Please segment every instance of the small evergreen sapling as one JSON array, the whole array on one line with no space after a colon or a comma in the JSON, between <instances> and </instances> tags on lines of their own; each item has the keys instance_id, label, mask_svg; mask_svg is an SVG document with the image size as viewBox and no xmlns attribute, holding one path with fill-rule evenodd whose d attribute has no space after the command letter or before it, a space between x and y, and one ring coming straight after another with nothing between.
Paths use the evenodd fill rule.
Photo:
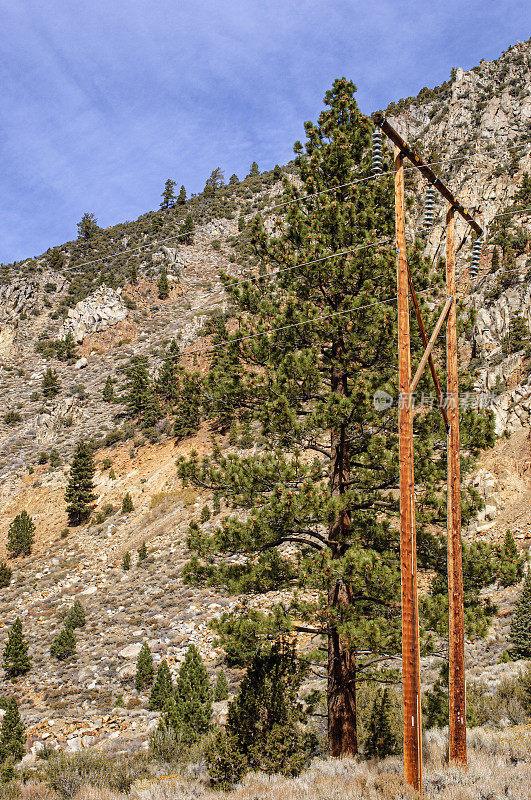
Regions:
<instances>
[{"instance_id":1,"label":"small evergreen sapling","mask_svg":"<svg viewBox=\"0 0 531 800\"><path fill-rule=\"evenodd\" d=\"M0 733L0 761L4 761L10 758L16 762L21 760L24 754L25 740L25 729L20 717L18 706L16 700L13 696L9 701L2 722Z\"/></svg>"},{"instance_id":2,"label":"small evergreen sapling","mask_svg":"<svg viewBox=\"0 0 531 800\"><path fill-rule=\"evenodd\" d=\"M228 699L228 683L225 671L221 670L217 678L214 690L214 700L217 702L224 701Z\"/></svg>"},{"instance_id":3,"label":"small evergreen sapling","mask_svg":"<svg viewBox=\"0 0 531 800\"><path fill-rule=\"evenodd\" d=\"M15 517L8 530L7 547L10 557L14 558L21 555L30 555L34 539L35 526L31 518L24 509L20 514Z\"/></svg>"},{"instance_id":4,"label":"small evergreen sapling","mask_svg":"<svg viewBox=\"0 0 531 800\"><path fill-rule=\"evenodd\" d=\"M142 544L138 550L138 558L139 562L140 562L146 559L148 554L146 543L147 542L143 541Z\"/></svg>"},{"instance_id":5,"label":"small evergreen sapling","mask_svg":"<svg viewBox=\"0 0 531 800\"><path fill-rule=\"evenodd\" d=\"M208 676L207 672L197 648L192 644L189 648L180 669L173 697L166 705L161 721L162 726L172 727L177 735L187 746L197 742L201 735L208 731L211 723L212 709L212 699Z\"/></svg>"},{"instance_id":6,"label":"small evergreen sapling","mask_svg":"<svg viewBox=\"0 0 531 800\"><path fill-rule=\"evenodd\" d=\"M231 780L234 770L232 763L238 764L239 777L248 769L262 770L270 774L279 772L285 775L295 775L299 773L308 759L312 742L303 732L298 723L297 692L307 670L305 664L299 660L293 647L279 642L269 648L263 648L255 654L240 687L237 697L230 703L225 733L217 738L217 751L215 745L208 750L207 762L211 779L219 785L224 785Z\"/></svg>"},{"instance_id":7,"label":"small evergreen sapling","mask_svg":"<svg viewBox=\"0 0 531 800\"><path fill-rule=\"evenodd\" d=\"M122 504L122 513L127 514L133 511L134 508L131 496L129 492L127 492L123 499Z\"/></svg>"},{"instance_id":8,"label":"small evergreen sapling","mask_svg":"<svg viewBox=\"0 0 531 800\"><path fill-rule=\"evenodd\" d=\"M110 375L108 375L105 383L102 395L104 402L111 402L113 398L113 381Z\"/></svg>"},{"instance_id":9,"label":"small evergreen sapling","mask_svg":"<svg viewBox=\"0 0 531 800\"><path fill-rule=\"evenodd\" d=\"M60 390L60 385L57 372L48 367L44 374L41 386L43 397L50 399L56 396Z\"/></svg>"},{"instance_id":10,"label":"small evergreen sapling","mask_svg":"<svg viewBox=\"0 0 531 800\"><path fill-rule=\"evenodd\" d=\"M365 745L366 754L370 757L375 757L380 759L396 753L398 749L398 742L392 726L392 718L393 710L391 700L388 689L386 687L383 692L378 692L375 697L372 711L369 723L369 729L367 739Z\"/></svg>"},{"instance_id":11,"label":"small evergreen sapling","mask_svg":"<svg viewBox=\"0 0 531 800\"><path fill-rule=\"evenodd\" d=\"M4 562L0 562L0 588L6 588L10 584L12 576L12 569Z\"/></svg>"},{"instance_id":12,"label":"small evergreen sapling","mask_svg":"<svg viewBox=\"0 0 531 800\"><path fill-rule=\"evenodd\" d=\"M65 626L53 640L50 649L50 655L62 661L67 659L74 655L76 651L76 640L72 628L65 625Z\"/></svg>"},{"instance_id":13,"label":"small evergreen sapling","mask_svg":"<svg viewBox=\"0 0 531 800\"><path fill-rule=\"evenodd\" d=\"M501 586L506 587L511 586L519 582L523 574L524 557L519 555L516 543L510 530L507 530L503 543L498 550L499 558L498 578Z\"/></svg>"},{"instance_id":14,"label":"small evergreen sapling","mask_svg":"<svg viewBox=\"0 0 531 800\"><path fill-rule=\"evenodd\" d=\"M95 468L92 452L88 445L82 441L77 445L71 466L65 497L70 525L77 525L88 518L91 512L91 505L96 498L93 481Z\"/></svg>"},{"instance_id":15,"label":"small evergreen sapling","mask_svg":"<svg viewBox=\"0 0 531 800\"><path fill-rule=\"evenodd\" d=\"M154 677L154 670L153 659L148 643L144 642L139 653L136 664L135 685L137 691L148 689L152 686Z\"/></svg>"},{"instance_id":16,"label":"small evergreen sapling","mask_svg":"<svg viewBox=\"0 0 531 800\"><path fill-rule=\"evenodd\" d=\"M169 296L170 290L167 274L166 268L163 266L161 273L158 283L158 295L160 299L165 299Z\"/></svg>"},{"instance_id":17,"label":"small evergreen sapling","mask_svg":"<svg viewBox=\"0 0 531 800\"><path fill-rule=\"evenodd\" d=\"M77 598L69 611L65 619L65 627L72 629L85 626L86 618L85 611L80 601Z\"/></svg>"},{"instance_id":18,"label":"small evergreen sapling","mask_svg":"<svg viewBox=\"0 0 531 800\"><path fill-rule=\"evenodd\" d=\"M158 666L155 681L151 690L149 702L149 709L162 711L167 703L173 697L173 687L170 669L165 659L163 659Z\"/></svg>"},{"instance_id":19,"label":"small evergreen sapling","mask_svg":"<svg viewBox=\"0 0 531 800\"><path fill-rule=\"evenodd\" d=\"M130 569L131 565L131 557L129 552L126 552L123 557L122 563L122 567L124 571L128 571Z\"/></svg>"},{"instance_id":20,"label":"small evergreen sapling","mask_svg":"<svg viewBox=\"0 0 531 800\"><path fill-rule=\"evenodd\" d=\"M18 616L10 629L8 635L8 640L3 653L3 659L2 664L5 671L9 678L13 679L28 672L32 665L31 660L28 655L28 646L23 636L22 623Z\"/></svg>"},{"instance_id":21,"label":"small evergreen sapling","mask_svg":"<svg viewBox=\"0 0 531 800\"><path fill-rule=\"evenodd\" d=\"M513 645L515 655L520 658L531 658L531 568L526 575L522 592L512 619L510 633L510 638Z\"/></svg>"}]
</instances>

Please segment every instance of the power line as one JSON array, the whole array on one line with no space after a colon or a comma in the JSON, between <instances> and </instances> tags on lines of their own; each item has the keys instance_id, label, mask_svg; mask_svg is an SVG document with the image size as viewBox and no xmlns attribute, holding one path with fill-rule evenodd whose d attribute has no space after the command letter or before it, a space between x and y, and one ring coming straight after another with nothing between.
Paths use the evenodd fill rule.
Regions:
<instances>
[{"instance_id":1,"label":"power line","mask_svg":"<svg viewBox=\"0 0 531 800\"><path fill-rule=\"evenodd\" d=\"M183 232L156 241L114 252L100 258L69 266L64 271L69 271L79 270L96 263L100 263L115 257L152 247L190 235L190 232ZM312 194L307 194L300 198L296 198L264 209L266 214L289 205L312 199L320 195L338 190L345 187L395 174L396 170L390 170L379 174L366 176L334 187L328 188ZM486 155L503 150L507 150L507 145L489 151L458 157L451 159L446 159L428 163L427 166L433 166L446 163L450 163L472 159L477 155ZM211 221L195 229L194 233L200 232L211 226ZM526 142L513 148L513 150L520 150L526 147ZM403 169L414 170L418 167L412 166Z\"/></svg>"}]
</instances>

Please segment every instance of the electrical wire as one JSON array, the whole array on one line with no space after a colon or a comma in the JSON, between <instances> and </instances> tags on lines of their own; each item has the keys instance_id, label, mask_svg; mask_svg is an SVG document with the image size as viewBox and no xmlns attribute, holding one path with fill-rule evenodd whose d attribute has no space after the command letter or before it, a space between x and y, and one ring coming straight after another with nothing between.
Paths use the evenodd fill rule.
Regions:
<instances>
[{"instance_id":1,"label":"electrical wire","mask_svg":"<svg viewBox=\"0 0 531 800\"><path fill-rule=\"evenodd\" d=\"M88 266L105 261L115 257L152 247L190 235L189 231L178 234L131 248L127 248L120 251L116 251L100 258L87 261L74 265L69 266L62 272L78 271ZM397 170L390 170L379 174L366 176L334 187L328 188L312 194L307 194L300 198L296 198L264 209L264 213L270 213L286 206L298 203L304 200L310 200L322 194L337 191L342 188L395 174ZM489 151L448 159L430 162L425 166L433 166L446 163L469 160L478 155L489 155L500 150L507 150L507 145ZM210 227L211 222L194 229L194 235ZM528 143L523 143L513 148L513 150L520 150L526 147ZM417 166L404 167L404 170L417 170Z\"/></svg>"}]
</instances>

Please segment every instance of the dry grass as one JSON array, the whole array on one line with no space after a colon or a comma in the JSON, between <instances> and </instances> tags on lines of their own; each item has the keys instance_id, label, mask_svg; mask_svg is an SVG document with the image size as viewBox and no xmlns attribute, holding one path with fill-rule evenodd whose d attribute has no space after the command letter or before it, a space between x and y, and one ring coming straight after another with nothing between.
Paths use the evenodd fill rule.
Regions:
<instances>
[{"instance_id":1,"label":"dry grass","mask_svg":"<svg viewBox=\"0 0 531 800\"><path fill-rule=\"evenodd\" d=\"M126 790L134 780L129 794L99 786L90 786L86 780L105 758L88 756L82 759L87 768L85 779L74 789L76 781L56 781L56 793L41 783L13 784L0 788L0 800L62 800L68 796L79 800L162 800L274 800L414 800L417 795L403 783L401 758L388 758L378 763L348 759L315 760L299 777L290 779L277 775L270 776L260 773L250 773L232 791L225 793L211 790L203 773L194 775L190 769L158 771L158 777L143 778L138 775L142 764L136 765L137 777L135 781L133 764L124 770L124 764L107 764L112 773L118 772ZM531 800L531 726L519 726L504 732L497 732L474 729L468 733L469 760L468 771L446 764L447 736L445 731L430 730L424 737L424 798L436 800ZM63 778L71 777L68 769Z\"/></svg>"}]
</instances>

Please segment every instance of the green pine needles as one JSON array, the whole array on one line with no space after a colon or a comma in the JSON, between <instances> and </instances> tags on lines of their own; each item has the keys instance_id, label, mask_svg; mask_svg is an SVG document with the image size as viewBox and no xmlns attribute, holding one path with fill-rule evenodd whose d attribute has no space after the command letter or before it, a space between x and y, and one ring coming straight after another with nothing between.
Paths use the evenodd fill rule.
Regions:
<instances>
[{"instance_id":1,"label":"green pine needles","mask_svg":"<svg viewBox=\"0 0 531 800\"><path fill-rule=\"evenodd\" d=\"M26 673L30 670L32 663L28 653L28 645L25 640L23 635L22 622L18 616L10 629L8 635L8 640L3 653L2 665L8 677L14 679Z\"/></svg>"},{"instance_id":2,"label":"green pine needles","mask_svg":"<svg viewBox=\"0 0 531 800\"><path fill-rule=\"evenodd\" d=\"M152 686L154 677L154 669L153 658L148 643L144 642L139 652L136 663L135 686L138 691L143 691L150 688Z\"/></svg>"},{"instance_id":3,"label":"green pine needles","mask_svg":"<svg viewBox=\"0 0 531 800\"><path fill-rule=\"evenodd\" d=\"M513 645L515 655L519 658L531 658L531 568L526 575L522 592L512 619L510 633L510 638Z\"/></svg>"},{"instance_id":4,"label":"green pine needles","mask_svg":"<svg viewBox=\"0 0 531 800\"><path fill-rule=\"evenodd\" d=\"M149 702L149 710L163 710L167 702L171 700L173 696L173 687L171 673L166 660L163 658L158 666L155 681L152 687Z\"/></svg>"},{"instance_id":5,"label":"green pine needles","mask_svg":"<svg viewBox=\"0 0 531 800\"><path fill-rule=\"evenodd\" d=\"M70 470L69 478L65 494L66 508L70 525L78 525L89 518L92 508L92 504L96 499L93 482L95 467L92 451L86 443L82 441L76 447Z\"/></svg>"},{"instance_id":6,"label":"green pine needles","mask_svg":"<svg viewBox=\"0 0 531 800\"><path fill-rule=\"evenodd\" d=\"M31 554L34 539L35 525L32 519L24 509L20 514L16 516L9 527L7 541L7 549L10 557L14 558L18 556L27 556Z\"/></svg>"},{"instance_id":7,"label":"green pine needles","mask_svg":"<svg viewBox=\"0 0 531 800\"><path fill-rule=\"evenodd\" d=\"M180 668L173 696L166 701L160 723L161 730L172 728L179 740L188 746L194 743L209 730L211 724L212 710L212 698L208 675L200 654L196 647L192 643L187 652L184 661Z\"/></svg>"},{"instance_id":8,"label":"green pine needles","mask_svg":"<svg viewBox=\"0 0 531 800\"><path fill-rule=\"evenodd\" d=\"M65 623L64 627L52 642L50 649L50 655L61 661L65 661L75 655L76 649L76 639L72 628Z\"/></svg>"},{"instance_id":9,"label":"green pine needles","mask_svg":"<svg viewBox=\"0 0 531 800\"><path fill-rule=\"evenodd\" d=\"M284 180L285 215L270 232L258 215L250 226L251 246L247 248L249 273L263 278L236 286L231 276L223 275L238 327L230 330L221 317L213 328L212 343L232 342L213 351L209 370L201 382L201 412L221 431L241 430L246 441L261 442L251 453L228 453L215 446L203 459L194 454L180 462L182 480L217 494L232 511L213 528L191 527L188 539L193 555L186 574L188 581L232 589L237 582L248 593L285 589L293 591L293 603L275 615L247 615L247 638L238 635L237 625L226 618L221 636L228 653L243 664L253 640L261 642L278 621L277 635L301 626L322 636L328 652L328 726L330 753L335 756L357 753L355 684L366 676L381 677L382 668L392 671L393 664L382 659L401 653L399 534L398 529L398 438L396 405L381 409L373 400L379 389L397 398L396 309L384 301L396 293L393 181L388 174L364 183L356 180L371 175L371 121L356 107L354 85L342 77L325 95L325 108L315 123L305 123L306 143L295 143L301 185ZM433 532L445 523L446 434L437 408L415 416L415 465L418 495L416 520L420 565L444 574L446 542ZM493 441L492 420L468 410L461 415L463 451L472 453ZM419 291L439 280L415 243L407 255ZM429 619L423 621L423 646L428 647L427 632L444 612L442 598L447 589L435 583ZM466 599L469 617L484 614L477 583L471 579ZM464 502L464 523L475 512L472 494ZM420 355L424 345L415 327L412 349ZM297 602L296 590L310 591L315 601ZM429 328L435 315L422 300L422 310ZM215 559L230 553L241 557L237 565ZM430 393L429 375L425 374L418 389ZM284 556L287 545L297 554L290 560ZM463 459L463 472L470 468L472 456ZM273 281L265 274L285 268ZM256 335L277 328L270 336Z\"/></svg>"},{"instance_id":10,"label":"green pine needles","mask_svg":"<svg viewBox=\"0 0 531 800\"><path fill-rule=\"evenodd\" d=\"M15 762L20 761L24 755L25 743L25 729L21 719L16 699L14 697L9 700L2 722L0 733L0 763L10 759Z\"/></svg>"}]
</instances>

